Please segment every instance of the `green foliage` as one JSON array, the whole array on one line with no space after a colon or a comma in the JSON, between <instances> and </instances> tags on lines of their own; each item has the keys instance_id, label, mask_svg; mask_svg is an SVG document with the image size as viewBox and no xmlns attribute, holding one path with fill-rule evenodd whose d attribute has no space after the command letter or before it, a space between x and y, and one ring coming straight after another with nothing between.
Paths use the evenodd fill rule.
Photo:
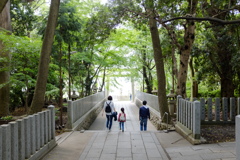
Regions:
<instances>
[{"instance_id":1,"label":"green foliage","mask_svg":"<svg viewBox=\"0 0 240 160\"><path fill-rule=\"evenodd\" d=\"M13 117L11 116L5 116L0 118L2 119L0 120L4 120L8 121L13 119Z\"/></svg>"}]
</instances>

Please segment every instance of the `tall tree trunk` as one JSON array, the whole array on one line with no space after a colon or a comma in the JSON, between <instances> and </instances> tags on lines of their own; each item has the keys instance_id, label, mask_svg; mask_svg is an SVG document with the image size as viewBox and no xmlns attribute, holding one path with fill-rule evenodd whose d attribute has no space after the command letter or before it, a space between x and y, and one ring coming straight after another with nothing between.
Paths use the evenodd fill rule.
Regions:
<instances>
[{"instance_id":1,"label":"tall tree trunk","mask_svg":"<svg viewBox=\"0 0 240 160\"><path fill-rule=\"evenodd\" d=\"M60 124L62 127L63 121L63 116L62 118L63 110L63 90L62 86L63 86L62 69L62 45L60 41L60 45L59 58L59 100L60 116Z\"/></svg>"},{"instance_id":2,"label":"tall tree trunk","mask_svg":"<svg viewBox=\"0 0 240 160\"><path fill-rule=\"evenodd\" d=\"M70 65L71 61L70 63L71 59L70 60L71 56L71 46L69 42L68 47L68 70L69 74L68 81L69 87L68 96L70 101L71 97L71 69Z\"/></svg>"},{"instance_id":3,"label":"tall tree trunk","mask_svg":"<svg viewBox=\"0 0 240 160\"><path fill-rule=\"evenodd\" d=\"M188 71L188 67L189 59L192 48L194 42L195 34L195 24L193 20L186 20L185 32L184 37L184 44L181 49L180 54L181 52L180 59L180 64L178 77L177 88L177 94L182 96L182 97L186 98L186 84ZM197 3L198 5L198 0L191 0L188 5L189 11L190 14L193 15L196 13Z\"/></svg>"},{"instance_id":4,"label":"tall tree trunk","mask_svg":"<svg viewBox=\"0 0 240 160\"><path fill-rule=\"evenodd\" d=\"M153 87L149 84L151 83L149 78L147 74L147 68L148 70L146 60L146 54L144 50L142 54L143 64L143 77L146 84L147 89L147 93L151 94L152 88L150 87Z\"/></svg>"},{"instance_id":5,"label":"tall tree trunk","mask_svg":"<svg viewBox=\"0 0 240 160\"><path fill-rule=\"evenodd\" d=\"M175 86L178 73L177 65L177 61L175 55L175 48L176 47L172 46L171 55L172 53L172 89L174 94L175 92Z\"/></svg>"},{"instance_id":6,"label":"tall tree trunk","mask_svg":"<svg viewBox=\"0 0 240 160\"><path fill-rule=\"evenodd\" d=\"M198 84L196 80L194 68L193 63L193 59L191 56L189 64L191 73L191 79L192 83L191 90L191 98L197 97L198 95Z\"/></svg>"},{"instance_id":7,"label":"tall tree trunk","mask_svg":"<svg viewBox=\"0 0 240 160\"><path fill-rule=\"evenodd\" d=\"M0 85L4 85L1 87L0 88L0 117L5 116L7 116L9 113L9 98L10 88L9 84L10 78L10 56L9 52L5 51L4 50L4 45L0 40L0 57L6 59L6 61L1 63L0 66ZM9 0L0 14L0 27L5 29L11 31L11 27L10 8L10 2ZM1 29L0 31L1 33Z\"/></svg>"},{"instance_id":8,"label":"tall tree trunk","mask_svg":"<svg viewBox=\"0 0 240 160\"><path fill-rule=\"evenodd\" d=\"M106 67L104 67L103 75L102 79L102 83L99 90L102 91L104 86L105 86L105 82L106 72Z\"/></svg>"},{"instance_id":9,"label":"tall tree trunk","mask_svg":"<svg viewBox=\"0 0 240 160\"><path fill-rule=\"evenodd\" d=\"M46 87L48 75L49 66L50 56L52 50L52 46L54 38L54 34L56 27L58 15L59 10L60 0L51 0L51 4L50 9L47 26L44 36L44 38L41 51L41 55L39 64L38 69L38 74L36 86L32 103L30 113L35 113L41 111L44 104L44 102Z\"/></svg>"},{"instance_id":10,"label":"tall tree trunk","mask_svg":"<svg viewBox=\"0 0 240 160\"><path fill-rule=\"evenodd\" d=\"M4 9L4 8L6 5L8 1L8 0L1 0L0 3L0 14ZM9 2L10 2L11 1L9 1Z\"/></svg>"},{"instance_id":11,"label":"tall tree trunk","mask_svg":"<svg viewBox=\"0 0 240 160\"><path fill-rule=\"evenodd\" d=\"M149 0L150 4L148 11L150 15L149 20L149 26L151 34L153 48L154 54L154 58L156 66L157 73L158 87L158 96L159 108L162 119L163 117L163 116L165 112L169 113L168 104L167 106L166 87L166 80L164 68L164 63L163 58L160 41L159 34L157 26L157 23L155 19L156 16L154 12L152 11L153 7L150 5L153 4L152 0ZM167 122L167 117L161 120L164 122ZM170 122L169 120L168 122ZM169 117L170 119L170 116Z\"/></svg>"}]
</instances>

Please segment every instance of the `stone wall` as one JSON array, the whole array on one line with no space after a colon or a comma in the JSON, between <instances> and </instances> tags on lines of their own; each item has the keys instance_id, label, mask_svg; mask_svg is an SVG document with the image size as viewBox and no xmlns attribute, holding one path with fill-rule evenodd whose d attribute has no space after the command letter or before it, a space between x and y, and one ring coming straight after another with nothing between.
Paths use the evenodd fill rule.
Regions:
<instances>
[{"instance_id":1,"label":"stone wall","mask_svg":"<svg viewBox=\"0 0 240 160\"><path fill-rule=\"evenodd\" d=\"M76 130L80 128L78 127L85 126L86 127L87 122L85 122L86 120L89 121L91 119L87 120L90 114L90 117L93 116L92 118L95 117L98 110L97 108L102 107L102 103L106 100L105 97L105 92L99 92L99 93L74 101L68 101L68 116L67 129L70 130ZM82 124L85 123L84 125Z\"/></svg>"}]
</instances>

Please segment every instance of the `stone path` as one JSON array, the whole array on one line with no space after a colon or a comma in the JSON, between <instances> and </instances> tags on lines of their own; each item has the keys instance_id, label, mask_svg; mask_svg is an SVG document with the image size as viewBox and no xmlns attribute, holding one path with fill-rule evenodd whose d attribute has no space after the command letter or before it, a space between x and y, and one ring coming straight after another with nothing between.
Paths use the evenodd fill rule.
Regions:
<instances>
[{"instance_id":1,"label":"stone path","mask_svg":"<svg viewBox=\"0 0 240 160\"><path fill-rule=\"evenodd\" d=\"M78 131L71 132L67 132L57 137L58 146L56 148L43 158L43 160L111 160L162 160L166 160L170 159L175 160L207 160L211 159L218 160L231 160L236 159L235 142L211 144L192 145L176 132L169 132L157 131L155 127L150 123L148 123L148 131L144 132L139 131L138 108L132 103L128 102L116 101L115 104L118 113L123 106L127 115L127 121L125 124L125 132L121 132L119 129L118 122L113 122L112 130L110 132L105 129L105 122L106 118L100 113L95 121L90 128L90 129L82 133Z\"/></svg>"}]
</instances>

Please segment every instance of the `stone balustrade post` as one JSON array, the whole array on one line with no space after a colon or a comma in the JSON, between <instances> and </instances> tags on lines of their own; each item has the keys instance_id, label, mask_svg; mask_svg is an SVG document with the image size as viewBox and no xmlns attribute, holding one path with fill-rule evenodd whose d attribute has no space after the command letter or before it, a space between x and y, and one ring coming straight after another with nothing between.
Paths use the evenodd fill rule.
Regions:
<instances>
[{"instance_id":1,"label":"stone balustrade post","mask_svg":"<svg viewBox=\"0 0 240 160\"><path fill-rule=\"evenodd\" d=\"M74 128L73 127L73 103L70 99L68 102L68 113L67 111L68 117L67 128L70 129Z\"/></svg>"},{"instance_id":2,"label":"stone balustrade post","mask_svg":"<svg viewBox=\"0 0 240 160\"><path fill-rule=\"evenodd\" d=\"M223 97L222 100L222 105L223 117L223 121L228 121L228 99L225 97Z\"/></svg>"},{"instance_id":3,"label":"stone balustrade post","mask_svg":"<svg viewBox=\"0 0 240 160\"><path fill-rule=\"evenodd\" d=\"M18 160L25 160L25 132L24 119L19 119L16 121L18 124Z\"/></svg>"},{"instance_id":4,"label":"stone balustrade post","mask_svg":"<svg viewBox=\"0 0 240 160\"><path fill-rule=\"evenodd\" d=\"M221 99L217 98L215 100L215 121L218 121L216 122L220 121L220 100Z\"/></svg>"},{"instance_id":5,"label":"stone balustrade post","mask_svg":"<svg viewBox=\"0 0 240 160\"><path fill-rule=\"evenodd\" d=\"M50 132L49 140L55 139L55 107L53 105L49 105L51 106L48 106L48 108L51 112L50 113L50 117L49 115L50 119L50 123L49 121L50 124L49 127L50 125L50 130L49 134Z\"/></svg>"},{"instance_id":6,"label":"stone balustrade post","mask_svg":"<svg viewBox=\"0 0 240 160\"><path fill-rule=\"evenodd\" d=\"M18 126L17 122L9 122L11 134L10 133L11 137L11 159L14 160L18 160Z\"/></svg>"},{"instance_id":7,"label":"stone balustrade post","mask_svg":"<svg viewBox=\"0 0 240 160\"><path fill-rule=\"evenodd\" d=\"M236 109L235 103L235 99L236 98L232 97L230 99L230 120L233 121L235 120L235 107Z\"/></svg>"},{"instance_id":8,"label":"stone balustrade post","mask_svg":"<svg viewBox=\"0 0 240 160\"><path fill-rule=\"evenodd\" d=\"M30 149L31 140L29 139L31 139L30 135L31 137L30 132L30 124L29 117L25 117L24 119L23 117L24 122L24 126L25 126L24 130L25 136L25 159L28 159L30 157L31 153L31 147Z\"/></svg>"},{"instance_id":9,"label":"stone balustrade post","mask_svg":"<svg viewBox=\"0 0 240 160\"><path fill-rule=\"evenodd\" d=\"M204 98L200 98L200 102L201 114L201 121L204 121L205 119L205 99Z\"/></svg>"},{"instance_id":10,"label":"stone balustrade post","mask_svg":"<svg viewBox=\"0 0 240 160\"><path fill-rule=\"evenodd\" d=\"M235 134L236 136L236 159L239 160L240 158L240 151L239 153L240 149L240 115L236 116L235 118L236 126L235 124L236 128Z\"/></svg>"},{"instance_id":11,"label":"stone balustrade post","mask_svg":"<svg viewBox=\"0 0 240 160\"><path fill-rule=\"evenodd\" d=\"M198 101L194 101L193 104L193 138L198 139L200 139L201 121L200 116L200 111L201 113L200 108L200 102Z\"/></svg>"},{"instance_id":12,"label":"stone balustrade post","mask_svg":"<svg viewBox=\"0 0 240 160\"><path fill-rule=\"evenodd\" d=\"M3 147L2 148L2 159L5 160L10 160L11 158L11 135L10 126L7 124L3 124L5 125L1 125L2 129L2 146L5 146Z\"/></svg>"}]
</instances>

